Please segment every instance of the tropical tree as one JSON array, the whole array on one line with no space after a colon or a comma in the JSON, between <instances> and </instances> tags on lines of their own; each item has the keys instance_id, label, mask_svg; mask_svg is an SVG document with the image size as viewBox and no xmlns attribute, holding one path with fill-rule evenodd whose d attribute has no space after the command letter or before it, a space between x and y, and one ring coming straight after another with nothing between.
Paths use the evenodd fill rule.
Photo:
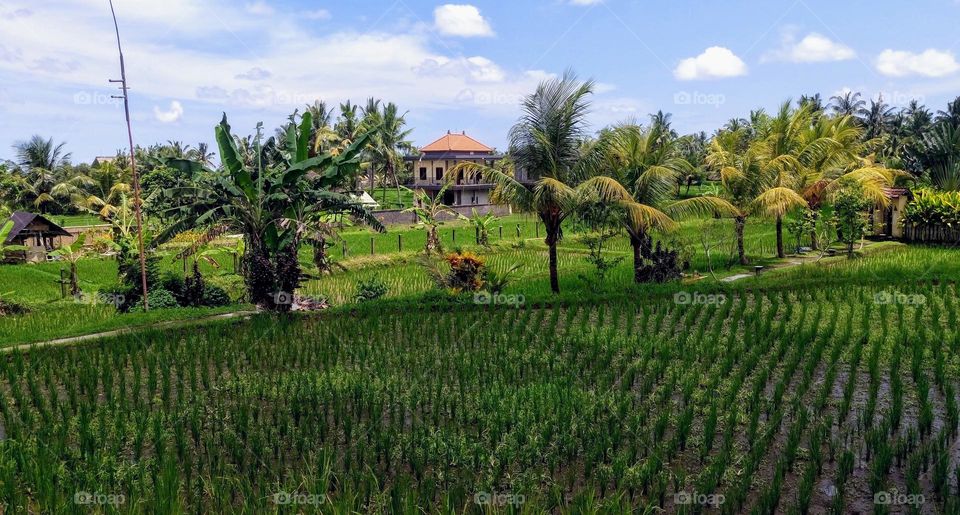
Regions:
<instances>
[{"instance_id":1,"label":"tropical tree","mask_svg":"<svg viewBox=\"0 0 960 515\"><path fill-rule=\"evenodd\" d=\"M726 200L736 209L733 214L735 235L740 265L750 264L745 252L744 232L748 218L756 212L756 198L765 191L767 182L764 177L762 165L756 148L748 147L746 151L738 152L742 139L746 137L743 130L733 132L722 132L713 138L707 161L715 170L719 171Z\"/></svg>"},{"instance_id":2,"label":"tropical tree","mask_svg":"<svg viewBox=\"0 0 960 515\"><path fill-rule=\"evenodd\" d=\"M428 255L434 252L442 253L442 244L440 240L438 231L441 224L440 218L445 213L458 218L464 218L451 208L442 202L445 193L452 184L452 181L447 181L433 197L423 191L418 190L415 195L416 201L413 207L404 210L404 212L414 213L418 220L425 228L427 232L425 251Z\"/></svg>"},{"instance_id":3,"label":"tropical tree","mask_svg":"<svg viewBox=\"0 0 960 515\"><path fill-rule=\"evenodd\" d=\"M593 92L595 83L590 80L581 82L573 72L567 70L562 77L542 82L533 94L527 97L521 105L523 115L510 132L510 159L502 165L490 167L475 163L461 163L451 171L454 175L462 172L466 175L479 174L496 185L494 201L516 206L521 210L536 213L544 225L548 250L551 290L557 294L560 290L559 284L557 246L562 236L562 225L567 218L576 212L578 195L574 188L581 182L583 159L581 147L586 135L586 120L590 104L587 97ZM527 177L529 181L520 181L518 173Z\"/></svg>"},{"instance_id":4,"label":"tropical tree","mask_svg":"<svg viewBox=\"0 0 960 515\"><path fill-rule=\"evenodd\" d=\"M365 221L378 230L383 230L382 225L367 211L348 196L334 191L354 179L359 169L359 157L372 137L370 133L362 135L337 156L325 154L310 158L313 116L308 112L302 116L299 124L288 128L285 141L279 144L273 138L262 144L262 125L258 125L256 136L252 140L254 149L253 166L246 165L225 115L215 131L222 163L222 170L204 172L210 179L209 184L200 185L202 192L198 201L188 208L180 208L178 220L154 239L155 246L187 228L198 226L226 226L243 233L245 241L243 269L251 302L276 311L290 310L289 298L299 286L302 276L297 252L309 232L308 218L320 212L345 212ZM167 160L168 166L194 173L203 166L195 161Z\"/></svg>"},{"instance_id":5,"label":"tropical tree","mask_svg":"<svg viewBox=\"0 0 960 515\"><path fill-rule=\"evenodd\" d=\"M489 246L489 235L495 223L500 219L492 213L482 214L478 213L476 209L472 209L472 215L470 219L471 224L474 226L476 234L476 242L478 245Z\"/></svg>"},{"instance_id":6,"label":"tropical tree","mask_svg":"<svg viewBox=\"0 0 960 515\"><path fill-rule=\"evenodd\" d=\"M584 170L589 177L577 187L579 205L588 206L598 202L612 207L615 220L627 230L634 255L634 280L639 283L654 277L648 265L652 260L651 231L669 231L675 227L674 217L708 214L734 214L735 208L723 199L706 196L677 201L672 198L673 185L692 168L684 157L679 140L669 137L667 125L656 123L656 118L648 131L632 124L621 125L606 133L585 161Z\"/></svg>"},{"instance_id":7,"label":"tropical tree","mask_svg":"<svg viewBox=\"0 0 960 515\"><path fill-rule=\"evenodd\" d=\"M405 114L400 114L398 106L392 102L384 105L378 100L370 99L367 106L364 110L364 124L368 127L379 127L378 131L374 134L367 152L370 156L368 171L369 188L371 192L375 189L375 177L377 171L381 171L385 181L392 179L397 192L398 200L400 197L400 183L398 177L398 170L404 170L404 162L403 157L412 151L413 145L408 139L413 130L405 129L406 123ZM383 193L383 202L386 203L386 189Z\"/></svg>"},{"instance_id":8,"label":"tropical tree","mask_svg":"<svg viewBox=\"0 0 960 515\"><path fill-rule=\"evenodd\" d=\"M86 238L86 234L82 232L73 243L63 245L49 254L50 256L62 259L68 262L70 266L70 294L75 297L81 293L79 285L79 281L77 265L85 254L84 245Z\"/></svg>"},{"instance_id":9,"label":"tropical tree","mask_svg":"<svg viewBox=\"0 0 960 515\"><path fill-rule=\"evenodd\" d=\"M55 144L53 138L45 139L41 136L35 135L29 140L21 142L14 145L17 163L26 170L41 169L52 172L69 163L71 153L65 152L66 142Z\"/></svg>"},{"instance_id":10,"label":"tropical tree","mask_svg":"<svg viewBox=\"0 0 960 515\"><path fill-rule=\"evenodd\" d=\"M833 114L840 116L851 116L858 119L862 119L867 112L867 102L862 98L862 94L858 92L847 91L842 94L834 95L830 100L830 107Z\"/></svg>"}]
</instances>

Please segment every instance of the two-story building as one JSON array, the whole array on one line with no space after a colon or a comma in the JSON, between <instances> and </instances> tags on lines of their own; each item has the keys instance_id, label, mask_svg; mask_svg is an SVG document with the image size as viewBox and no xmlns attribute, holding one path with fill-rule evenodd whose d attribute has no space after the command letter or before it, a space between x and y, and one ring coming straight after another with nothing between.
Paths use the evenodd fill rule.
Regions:
<instances>
[{"instance_id":1,"label":"two-story building","mask_svg":"<svg viewBox=\"0 0 960 515\"><path fill-rule=\"evenodd\" d=\"M493 149L472 138L465 133L456 133L448 132L445 136L420 149L420 154L406 159L412 165L413 179L413 189L423 191L433 198L438 194L448 179L453 183L445 192L442 203L454 207L477 207L482 213L487 209L479 209L489 206L494 185L483 180L480 176L466 177L461 173L456 177L448 177L448 173L462 162L473 162L491 166L503 157Z\"/></svg>"}]
</instances>

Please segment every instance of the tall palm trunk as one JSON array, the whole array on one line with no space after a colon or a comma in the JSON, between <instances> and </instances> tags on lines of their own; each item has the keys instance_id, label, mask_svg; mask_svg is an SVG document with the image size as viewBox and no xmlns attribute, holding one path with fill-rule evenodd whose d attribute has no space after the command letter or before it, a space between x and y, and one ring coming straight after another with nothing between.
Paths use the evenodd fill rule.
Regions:
<instances>
[{"instance_id":1,"label":"tall palm trunk","mask_svg":"<svg viewBox=\"0 0 960 515\"><path fill-rule=\"evenodd\" d=\"M811 241L811 248L814 252L819 250L819 238L817 232L816 226L819 219L819 212L813 210L813 218L814 226L810 233Z\"/></svg>"},{"instance_id":2,"label":"tall palm trunk","mask_svg":"<svg viewBox=\"0 0 960 515\"><path fill-rule=\"evenodd\" d=\"M785 254L783 238L783 217L778 215L776 218L776 236L777 240L776 244L777 248L777 257L781 259L785 258Z\"/></svg>"},{"instance_id":3,"label":"tall palm trunk","mask_svg":"<svg viewBox=\"0 0 960 515\"><path fill-rule=\"evenodd\" d=\"M741 265L748 265L749 263L745 253L744 236L746 217L742 216L737 216L735 219L735 231L739 260Z\"/></svg>"},{"instance_id":4,"label":"tall palm trunk","mask_svg":"<svg viewBox=\"0 0 960 515\"><path fill-rule=\"evenodd\" d=\"M633 249L633 257L634 279L635 283L643 283L648 281L648 275L644 270L645 265L644 261L647 254L648 256L651 249L649 248L650 242L644 231L638 231L628 230L631 245Z\"/></svg>"},{"instance_id":5,"label":"tall palm trunk","mask_svg":"<svg viewBox=\"0 0 960 515\"><path fill-rule=\"evenodd\" d=\"M560 293L558 270L558 263L557 246L560 236L561 225L559 220L553 215L542 217L544 222L546 234L546 241L549 251L549 268L551 289L553 293Z\"/></svg>"}]
</instances>

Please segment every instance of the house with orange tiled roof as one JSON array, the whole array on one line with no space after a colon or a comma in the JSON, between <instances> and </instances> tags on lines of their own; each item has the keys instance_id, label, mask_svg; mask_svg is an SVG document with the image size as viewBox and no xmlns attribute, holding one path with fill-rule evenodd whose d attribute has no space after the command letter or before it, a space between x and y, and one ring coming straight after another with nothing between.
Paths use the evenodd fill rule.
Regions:
<instances>
[{"instance_id":1,"label":"house with orange tiled roof","mask_svg":"<svg viewBox=\"0 0 960 515\"><path fill-rule=\"evenodd\" d=\"M478 212L486 212L494 186L479 177L464 177L462 173L455 177L448 177L450 171L462 162L474 162L491 166L503 157L492 148L467 135L465 131L461 133L455 133L449 131L446 135L421 148L419 155L406 158L412 166L413 176L413 189L425 192L432 197L436 196L448 179L454 183L444 193L443 204L456 207L477 207Z\"/></svg>"}]
</instances>

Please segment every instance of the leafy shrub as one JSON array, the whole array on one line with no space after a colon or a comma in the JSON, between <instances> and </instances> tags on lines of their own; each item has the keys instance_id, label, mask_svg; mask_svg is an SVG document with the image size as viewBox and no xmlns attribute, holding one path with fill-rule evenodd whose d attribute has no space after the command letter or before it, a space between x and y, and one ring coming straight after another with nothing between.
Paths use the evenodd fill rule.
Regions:
<instances>
[{"instance_id":1,"label":"leafy shrub","mask_svg":"<svg viewBox=\"0 0 960 515\"><path fill-rule=\"evenodd\" d=\"M904 214L904 221L918 228L927 228L942 227L955 228L960 227L960 192L944 192L926 189L916 191L914 199L906 208Z\"/></svg>"},{"instance_id":2,"label":"leafy shrub","mask_svg":"<svg viewBox=\"0 0 960 515\"><path fill-rule=\"evenodd\" d=\"M155 289L150 291L147 297L150 310L152 310L176 308L180 306L175 297L171 292L163 289ZM129 311L133 312L141 312L143 308L138 304Z\"/></svg>"},{"instance_id":3,"label":"leafy shrub","mask_svg":"<svg viewBox=\"0 0 960 515\"><path fill-rule=\"evenodd\" d=\"M643 262L635 271L636 281L644 283L649 282L662 283L681 278L683 271L689 267L689 261L681 256L680 251L663 244L658 240L654 246L651 235L646 235L641 242L640 253Z\"/></svg>"},{"instance_id":4,"label":"leafy shrub","mask_svg":"<svg viewBox=\"0 0 960 515\"><path fill-rule=\"evenodd\" d=\"M210 284L206 284L202 296L202 305L209 307L218 307L230 305L232 301L228 293L223 289L217 286Z\"/></svg>"},{"instance_id":5,"label":"leafy shrub","mask_svg":"<svg viewBox=\"0 0 960 515\"><path fill-rule=\"evenodd\" d=\"M385 296L389 291L389 287L378 277L375 276L365 281L360 281L357 286L356 302L361 303L376 300Z\"/></svg>"},{"instance_id":6,"label":"leafy shrub","mask_svg":"<svg viewBox=\"0 0 960 515\"><path fill-rule=\"evenodd\" d=\"M457 291L478 291L482 288L484 283L483 278L486 268L483 259L476 255L468 252L461 252L459 251L448 255L444 258L451 267L446 279L446 286L451 289Z\"/></svg>"}]
</instances>

